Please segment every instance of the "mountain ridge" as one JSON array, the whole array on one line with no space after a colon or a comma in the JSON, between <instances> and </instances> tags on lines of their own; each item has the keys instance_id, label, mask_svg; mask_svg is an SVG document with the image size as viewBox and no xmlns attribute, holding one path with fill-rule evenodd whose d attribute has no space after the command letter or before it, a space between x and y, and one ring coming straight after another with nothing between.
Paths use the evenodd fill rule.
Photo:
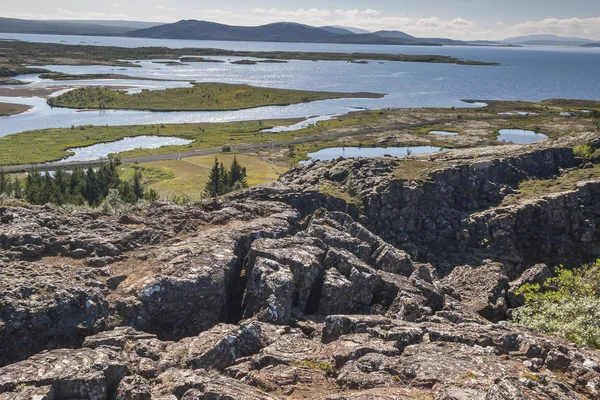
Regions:
<instances>
[{"instance_id":1,"label":"mountain ridge","mask_svg":"<svg viewBox=\"0 0 600 400\"><path fill-rule=\"evenodd\" d=\"M342 28L335 28L331 30L289 22L280 22L257 26L235 26L206 21L190 20L182 20L177 22L129 32L125 36L138 37L172 39L213 40L248 41L300 42L327 43L378 44L403 45L436 45L436 44L416 39L382 37L374 33L361 34L339 33Z\"/></svg>"}]
</instances>

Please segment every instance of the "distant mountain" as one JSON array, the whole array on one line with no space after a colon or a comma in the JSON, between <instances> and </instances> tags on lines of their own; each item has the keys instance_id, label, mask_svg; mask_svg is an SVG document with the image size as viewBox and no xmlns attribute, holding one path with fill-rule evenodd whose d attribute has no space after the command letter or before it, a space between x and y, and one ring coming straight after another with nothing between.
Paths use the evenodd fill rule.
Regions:
<instances>
[{"instance_id":1,"label":"distant mountain","mask_svg":"<svg viewBox=\"0 0 600 400\"><path fill-rule=\"evenodd\" d=\"M535 35L531 35L508 38L502 42L506 44L529 45L565 46L581 46L595 41L583 38L567 37L563 37L551 34L537 34Z\"/></svg>"},{"instance_id":2,"label":"distant mountain","mask_svg":"<svg viewBox=\"0 0 600 400\"><path fill-rule=\"evenodd\" d=\"M600 42L592 42L594 43L589 43L582 46L586 47L600 47Z\"/></svg>"},{"instance_id":3,"label":"distant mountain","mask_svg":"<svg viewBox=\"0 0 600 400\"><path fill-rule=\"evenodd\" d=\"M52 22L71 23L103 26L112 27L126 28L130 30L144 29L164 24L164 22L147 22L139 21L117 20L49 20L45 22Z\"/></svg>"},{"instance_id":4,"label":"distant mountain","mask_svg":"<svg viewBox=\"0 0 600 400\"><path fill-rule=\"evenodd\" d=\"M403 32L395 30L380 30L382 31L373 32L377 35L381 37L391 38L402 39L415 40L416 38Z\"/></svg>"},{"instance_id":5,"label":"distant mountain","mask_svg":"<svg viewBox=\"0 0 600 400\"><path fill-rule=\"evenodd\" d=\"M410 45L434 45L423 41L413 39L391 38L382 37L372 33L364 34L341 34L320 28L294 23L283 22L253 27L245 26L233 26L204 21L192 20L183 20L175 23L162 25L146 29L137 30L127 33L127 36L151 38L178 39L211 40L246 41L297 42L330 43L375 44Z\"/></svg>"},{"instance_id":6,"label":"distant mountain","mask_svg":"<svg viewBox=\"0 0 600 400\"><path fill-rule=\"evenodd\" d=\"M93 23L94 21L79 22L63 21L41 21L18 19L0 17L0 32L7 33L49 34L74 35L118 36L122 35L135 28L123 25L120 26L116 25L111 26Z\"/></svg>"},{"instance_id":7,"label":"distant mountain","mask_svg":"<svg viewBox=\"0 0 600 400\"><path fill-rule=\"evenodd\" d=\"M439 45L467 45L468 43L461 41L451 39L441 38L418 38L405 33L405 32L394 30L381 30L373 33L381 37L398 39L415 41L422 42L431 43Z\"/></svg>"},{"instance_id":8,"label":"distant mountain","mask_svg":"<svg viewBox=\"0 0 600 400\"><path fill-rule=\"evenodd\" d=\"M336 25L331 25L333 26L320 27L323 29L333 28L334 29L341 29L349 32L355 34L367 34L372 33L372 32L362 29L353 27L349 27Z\"/></svg>"},{"instance_id":9,"label":"distant mountain","mask_svg":"<svg viewBox=\"0 0 600 400\"><path fill-rule=\"evenodd\" d=\"M345 35L350 35L354 34L353 32L348 29L342 27L332 26L324 26L319 28L322 29L328 32L336 34Z\"/></svg>"}]
</instances>

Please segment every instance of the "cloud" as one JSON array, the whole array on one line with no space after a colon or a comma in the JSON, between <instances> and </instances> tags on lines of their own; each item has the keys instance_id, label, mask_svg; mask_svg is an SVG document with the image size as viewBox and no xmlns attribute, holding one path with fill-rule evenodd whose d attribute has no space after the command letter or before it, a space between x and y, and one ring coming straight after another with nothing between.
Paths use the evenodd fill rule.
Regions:
<instances>
[{"instance_id":1,"label":"cloud","mask_svg":"<svg viewBox=\"0 0 600 400\"><path fill-rule=\"evenodd\" d=\"M543 33L549 33L561 36L575 36L596 39L600 39L600 17L586 18L576 18L560 19L550 18L539 21L529 21L511 26L507 31L513 35L525 35Z\"/></svg>"},{"instance_id":2,"label":"cloud","mask_svg":"<svg viewBox=\"0 0 600 400\"><path fill-rule=\"evenodd\" d=\"M173 8L171 8L161 4L159 5L154 6L154 9L161 11L165 11L167 12L176 10Z\"/></svg>"},{"instance_id":3,"label":"cloud","mask_svg":"<svg viewBox=\"0 0 600 400\"><path fill-rule=\"evenodd\" d=\"M495 22L484 24L459 16L452 18L444 18L434 15L417 17L400 13L392 14L371 8L299 8L291 9L275 8L231 9L224 3L221 8L187 10L175 9L178 0L140 0L147 4L146 10L156 10L148 14L166 14L157 16L144 16L137 14L122 15L130 9L129 4L118 0L111 0L115 7L119 6L120 14L100 13L79 13L62 7L46 14L20 13L5 14L6 17L38 19L131 19L163 22L194 18L236 25L259 25L282 21L293 22L317 26L336 25L357 27L371 31L384 30L399 30L418 37L443 37L455 39L499 39L509 36L543 33L552 33L564 36L575 36L600 39L600 17L559 19L551 18L535 21L529 21L510 26L506 21Z\"/></svg>"},{"instance_id":4,"label":"cloud","mask_svg":"<svg viewBox=\"0 0 600 400\"><path fill-rule=\"evenodd\" d=\"M253 10L253 13L264 14L271 16L285 18L297 19L310 18L319 18L326 17L330 15L330 11L318 9L304 9L302 8L294 10L281 10L272 8L268 9L257 8Z\"/></svg>"}]
</instances>

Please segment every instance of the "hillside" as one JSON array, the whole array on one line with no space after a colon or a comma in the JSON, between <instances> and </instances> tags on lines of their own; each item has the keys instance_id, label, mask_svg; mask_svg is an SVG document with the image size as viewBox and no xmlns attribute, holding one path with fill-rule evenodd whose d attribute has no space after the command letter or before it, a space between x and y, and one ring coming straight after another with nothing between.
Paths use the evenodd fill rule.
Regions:
<instances>
[{"instance_id":1,"label":"hillside","mask_svg":"<svg viewBox=\"0 0 600 400\"><path fill-rule=\"evenodd\" d=\"M121 26L113 26L102 24L96 24L92 22L51 21L41 21L18 19L0 17L0 32L7 33L45 34L87 35L106 36L120 36L135 28L123 24L115 24Z\"/></svg>"},{"instance_id":2,"label":"hillside","mask_svg":"<svg viewBox=\"0 0 600 400\"><path fill-rule=\"evenodd\" d=\"M324 29L293 23L283 22L254 27L240 26L233 26L204 21L190 20L183 20L178 22L145 29L137 30L128 33L126 36L152 38L177 39L210 40L254 41L297 42L332 43L384 44L416 44L423 45L432 44L416 39L394 38L388 38L373 34L336 33Z\"/></svg>"}]
</instances>

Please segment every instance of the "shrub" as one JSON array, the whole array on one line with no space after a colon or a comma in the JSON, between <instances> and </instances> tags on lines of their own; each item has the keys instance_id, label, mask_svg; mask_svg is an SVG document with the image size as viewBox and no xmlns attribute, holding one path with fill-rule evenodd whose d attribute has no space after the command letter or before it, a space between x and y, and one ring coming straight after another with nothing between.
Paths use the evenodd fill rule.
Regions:
<instances>
[{"instance_id":1,"label":"shrub","mask_svg":"<svg viewBox=\"0 0 600 400\"><path fill-rule=\"evenodd\" d=\"M547 334L564 338L575 343L595 348L600 348L600 298L599 294L600 282L600 260L593 265L571 270L558 267L555 272L555 276L546 280L543 285L535 284L525 284L516 292L524 294L526 305L515 310L513 314L514 321Z\"/></svg>"},{"instance_id":2,"label":"shrub","mask_svg":"<svg viewBox=\"0 0 600 400\"><path fill-rule=\"evenodd\" d=\"M578 145L573 148L573 152L575 156L585 159L591 159L594 153L594 150L591 145L587 144L581 144L579 145Z\"/></svg>"}]
</instances>

